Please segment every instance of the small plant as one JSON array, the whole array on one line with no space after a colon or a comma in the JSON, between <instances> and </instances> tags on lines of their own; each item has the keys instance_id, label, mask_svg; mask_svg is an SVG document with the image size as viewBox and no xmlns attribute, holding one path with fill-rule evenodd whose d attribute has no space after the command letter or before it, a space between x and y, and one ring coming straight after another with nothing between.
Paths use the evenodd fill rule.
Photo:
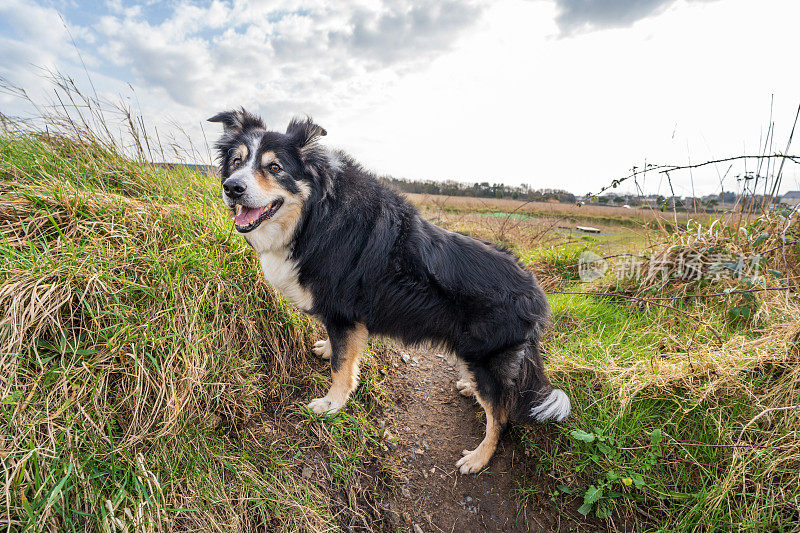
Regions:
<instances>
[{"instance_id":1,"label":"small plant","mask_svg":"<svg viewBox=\"0 0 800 533\"><path fill-rule=\"evenodd\" d=\"M650 445L636 450L643 453L626 460L626 451L634 451L627 448L622 448L618 439L604 434L600 428L594 428L593 432L574 430L570 432L571 437L588 445L588 461L597 465L604 465L605 475L599 478L584 491L584 500L578 511L586 517L592 512L599 518L610 518L612 510L611 501L617 498L640 499L633 493L625 491L631 487L640 490L647 486L642 473L650 470L657 464L661 454L660 446L662 439L661 429L656 429L649 433ZM571 493L570 489L559 487L562 492ZM580 466L575 469L581 472L584 467Z\"/></svg>"}]
</instances>

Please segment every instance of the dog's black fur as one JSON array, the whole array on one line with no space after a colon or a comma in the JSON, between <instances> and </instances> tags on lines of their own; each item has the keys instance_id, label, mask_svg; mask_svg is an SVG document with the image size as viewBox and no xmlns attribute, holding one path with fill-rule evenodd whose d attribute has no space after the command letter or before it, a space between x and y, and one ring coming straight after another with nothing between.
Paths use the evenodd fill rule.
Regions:
<instances>
[{"instance_id":1,"label":"dog's black fur","mask_svg":"<svg viewBox=\"0 0 800 533\"><path fill-rule=\"evenodd\" d=\"M330 191L324 198L319 189L308 199L306 211L294 241L293 256L298 262L300 283L311 290L315 304L312 312L321 318L331 335L340 326L346 327L362 321L370 332L397 338L407 343L431 342L443 345L463 361L474 376L479 392L493 403L503 403L517 421L527 421L533 397L528 391L546 396L550 391L543 369L539 346L539 335L548 320L549 308L544 294L531 274L523 270L512 255L477 240L439 228L421 217L415 208L348 158L333 180ZM515 355L525 346L525 358Z\"/></svg>"},{"instance_id":2,"label":"dog's black fur","mask_svg":"<svg viewBox=\"0 0 800 533\"><path fill-rule=\"evenodd\" d=\"M358 323L364 323L369 333L393 337L412 344L432 343L450 350L465 365L473 379L478 395L517 423L528 423L535 419L564 417L563 409L558 416L535 416L536 407L547 401L553 389L544 371L539 338L550 317L546 296L533 277L510 252L487 243L437 227L420 216L416 208L344 154L323 149L315 140L326 132L309 120L294 120L285 133L261 132L260 149L276 152L294 182L283 185L289 191L297 190L297 183L306 182L310 190L289 245L291 259L296 262L299 283L313 295L313 308L309 311L325 324L333 345ZM228 160L233 147L254 130L264 130L262 123L243 111L218 115L213 121L241 122L238 128L231 128L218 145L223 182L230 176ZM335 372L341 363L334 352L331 364Z\"/></svg>"}]
</instances>

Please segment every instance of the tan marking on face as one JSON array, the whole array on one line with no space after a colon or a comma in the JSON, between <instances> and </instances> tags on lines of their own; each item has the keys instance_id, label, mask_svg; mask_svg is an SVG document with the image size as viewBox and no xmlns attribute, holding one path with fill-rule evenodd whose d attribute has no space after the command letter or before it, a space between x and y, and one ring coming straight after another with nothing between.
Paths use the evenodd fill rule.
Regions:
<instances>
[{"instance_id":1,"label":"tan marking on face","mask_svg":"<svg viewBox=\"0 0 800 533\"><path fill-rule=\"evenodd\" d=\"M300 192L288 199L280 209L285 212L277 221L282 227L284 234L291 236L294 232L301 217L302 213L302 209L306 200L310 194L310 188L305 184L299 183Z\"/></svg>"},{"instance_id":2,"label":"tan marking on face","mask_svg":"<svg viewBox=\"0 0 800 533\"><path fill-rule=\"evenodd\" d=\"M249 153L249 151L246 145L242 144L238 146L234 155L239 157L244 161L247 157Z\"/></svg>"},{"instance_id":3,"label":"tan marking on face","mask_svg":"<svg viewBox=\"0 0 800 533\"><path fill-rule=\"evenodd\" d=\"M257 184L266 195L273 196L279 196L281 192L286 193L284 189L280 187L274 177L265 170L260 169L256 169L253 173Z\"/></svg>"},{"instance_id":4,"label":"tan marking on face","mask_svg":"<svg viewBox=\"0 0 800 533\"><path fill-rule=\"evenodd\" d=\"M273 151L267 151L262 154L261 161L262 166L266 166L272 162L280 163L276 155Z\"/></svg>"},{"instance_id":5,"label":"tan marking on face","mask_svg":"<svg viewBox=\"0 0 800 533\"><path fill-rule=\"evenodd\" d=\"M245 239L260 253L268 249L287 245L293 236L300 219L302 211L303 203L296 197L290 195L284 196L284 203L280 208L273 218L263 223L254 231L244 235Z\"/></svg>"},{"instance_id":6,"label":"tan marking on face","mask_svg":"<svg viewBox=\"0 0 800 533\"><path fill-rule=\"evenodd\" d=\"M285 202L279 211L279 213L283 211L282 215L277 221L281 226L284 233L288 235L293 232L301 216L303 204L302 202Z\"/></svg>"},{"instance_id":7,"label":"tan marking on face","mask_svg":"<svg viewBox=\"0 0 800 533\"><path fill-rule=\"evenodd\" d=\"M255 177L258 185L266 194L273 194L277 195L278 192L276 188L283 191L266 167L269 163L274 161L280 164L274 152L270 151L262 153L261 161L261 165L253 171Z\"/></svg>"}]
</instances>

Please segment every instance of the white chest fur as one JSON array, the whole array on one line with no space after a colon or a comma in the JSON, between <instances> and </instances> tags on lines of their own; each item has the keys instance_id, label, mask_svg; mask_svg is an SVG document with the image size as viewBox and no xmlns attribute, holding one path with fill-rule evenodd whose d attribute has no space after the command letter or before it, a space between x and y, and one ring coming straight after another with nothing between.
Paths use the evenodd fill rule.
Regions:
<instances>
[{"instance_id":1,"label":"white chest fur","mask_svg":"<svg viewBox=\"0 0 800 533\"><path fill-rule=\"evenodd\" d=\"M299 282L295 262L290 259L286 250L270 250L259 254L260 262L265 279L274 287L280 291L289 301L302 310L309 311L313 306L313 298L310 292L301 286Z\"/></svg>"}]
</instances>

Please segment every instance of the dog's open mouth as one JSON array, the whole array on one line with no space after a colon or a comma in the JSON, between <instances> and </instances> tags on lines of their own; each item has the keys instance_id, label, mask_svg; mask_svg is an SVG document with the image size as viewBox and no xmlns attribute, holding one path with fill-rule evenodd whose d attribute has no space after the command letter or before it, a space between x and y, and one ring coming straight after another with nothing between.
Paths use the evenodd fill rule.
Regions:
<instances>
[{"instance_id":1,"label":"dog's open mouth","mask_svg":"<svg viewBox=\"0 0 800 533\"><path fill-rule=\"evenodd\" d=\"M278 199L266 206L253 208L241 205L236 205L236 215L234 220L237 230L241 233L246 233L251 231L258 227L262 222L271 218L279 210L283 203L283 199Z\"/></svg>"}]
</instances>

